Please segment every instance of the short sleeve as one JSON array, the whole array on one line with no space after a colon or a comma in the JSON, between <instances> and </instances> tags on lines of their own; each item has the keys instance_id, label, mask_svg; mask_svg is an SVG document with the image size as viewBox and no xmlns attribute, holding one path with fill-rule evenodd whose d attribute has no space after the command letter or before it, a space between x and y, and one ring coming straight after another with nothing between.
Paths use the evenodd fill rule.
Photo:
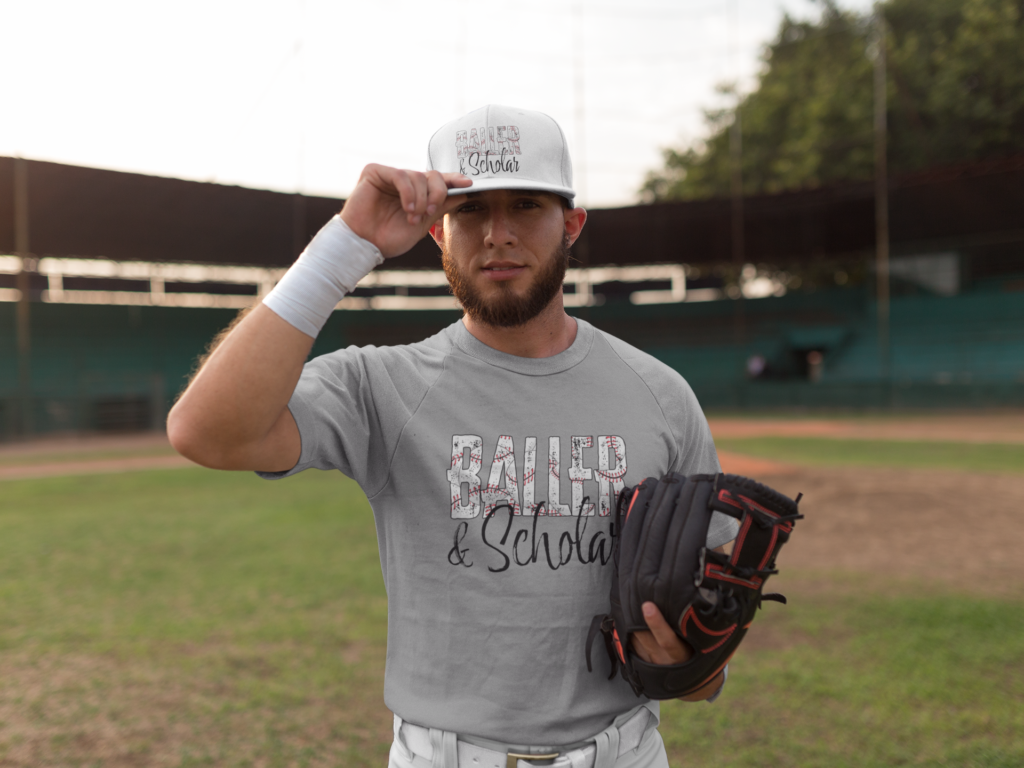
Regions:
<instances>
[{"instance_id":1,"label":"short sleeve","mask_svg":"<svg viewBox=\"0 0 1024 768\"><path fill-rule=\"evenodd\" d=\"M374 477L371 468L386 465L387 449L382 437L368 364L366 350L351 348L319 357L306 364L288 405L298 427L301 440L301 454L296 466L285 472L258 472L260 476L269 479L286 477L311 468L325 470L336 469L356 480L364 488L380 479Z\"/></svg>"},{"instance_id":2,"label":"short sleeve","mask_svg":"<svg viewBox=\"0 0 1024 768\"><path fill-rule=\"evenodd\" d=\"M298 427L301 440L300 458L295 467L285 472L257 474L268 479L282 478L311 468L325 470L336 469L355 480L370 498L388 483L392 457L403 429L443 369L450 346L443 332L417 344L391 347L351 347L321 356L307 363L288 405Z\"/></svg>"}]
</instances>

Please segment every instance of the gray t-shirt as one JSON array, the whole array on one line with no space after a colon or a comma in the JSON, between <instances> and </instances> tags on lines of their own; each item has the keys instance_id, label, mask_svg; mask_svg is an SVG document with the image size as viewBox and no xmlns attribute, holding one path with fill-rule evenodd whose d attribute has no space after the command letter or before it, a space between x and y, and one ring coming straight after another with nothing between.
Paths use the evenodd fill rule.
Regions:
<instances>
[{"instance_id":1,"label":"gray t-shirt","mask_svg":"<svg viewBox=\"0 0 1024 768\"><path fill-rule=\"evenodd\" d=\"M384 703L402 718L420 725L519 744L566 744L590 737L640 702L620 676L610 681L607 657L596 652L597 670L587 672L583 650L593 615L608 612L615 498L622 487L672 471L688 474L720 471L708 425L689 386L679 374L650 356L580 320L572 347L551 358L523 358L496 351L470 335L460 320L429 339L409 346L346 348L308 362L289 404L302 438L301 458L289 473L262 473L276 478L311 468L339 470L359 483L372 505L390 614ZM735 520L715 513L707 544L716 547L735 537Z\"/></svg>"}]
</instances>

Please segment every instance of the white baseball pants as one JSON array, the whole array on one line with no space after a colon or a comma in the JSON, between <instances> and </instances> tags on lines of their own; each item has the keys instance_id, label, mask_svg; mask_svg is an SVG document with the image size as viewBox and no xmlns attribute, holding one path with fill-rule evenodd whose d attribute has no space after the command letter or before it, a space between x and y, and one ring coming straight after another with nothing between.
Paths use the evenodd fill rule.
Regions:
<instances>
[{"instance_id":1,"label":"white baseball pants","mask_svg":"<svg viewBox=\"0 0 1024 768\"><path fill-rule=\"evenodd\" d=\"M668 768L667 754L653 714L643 706L616 719L614 724L588 741L563 749L557 757L537 761L524 759L509 758L508 753L523 749L482 739L464 740L449 732L426 728L405 722L396 714L394 720L394 740L390 751L389 768ZM544 749L532 748L526 751L532 754L542 754Z\"/></svg>"}]
</instances>

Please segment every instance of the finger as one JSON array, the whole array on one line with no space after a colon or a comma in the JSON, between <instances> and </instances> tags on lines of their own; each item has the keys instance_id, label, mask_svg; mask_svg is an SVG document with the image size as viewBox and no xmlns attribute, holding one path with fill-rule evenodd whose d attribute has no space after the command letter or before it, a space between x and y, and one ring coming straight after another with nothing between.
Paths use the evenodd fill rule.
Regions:
<instances>
[{"instance_id":1,"label":"finger","mask_svg":"<svg viewBox=\"0 0 1024 768\"><path fill-rule=\"evenodd\" d=\"M661 665L670 665L684 662L690 657L684 644L680 642L671 649L664 648L650 631L640 631L631 635L633 649L641 658L649 663Z\"/></svg>"},{"instance_id":2,"label":"finger","mask_svg":"<svg viewBox=\"0 0 1024 768\"><path fill-rule=\"evenodd\" d=\"M381 171L380 174L381 180L392 186L398 194L402 209L408 216L415 210L416 196L416 191L414 186L411 181L409 171L388 168Z\"/></svg>"},{"instance_id":3,"label":"finger","mask_svg":"<svg viewBox=\"0 0 1024 768\"><path fill-rule=\"evenodd\" d=\"M448 197L448 187L441 173L437 171L431 171L426 174L427 186L427 199L426 212L428 216L433 216Z\"/></svg>"},{"instance_id":4,"label":"finger","mask_svg":"<svg viewBox=\"0 0 1024 768\"><path fill-rule=\"evenodd\" d=\"M662 657L663 653L658 645L651 632L647 631L639 631L631 634L631 638L633 649L641 659L649 663L662 663Z\"/></svg>"},{"instance_id":5,"label":"finger","mask_svg":"<svg viewBox=\"0 0 1024 768\"><path fill-rule=\"evenodd\" d=\"M463 174L451 172L453 173L445 173L441 174L448 188L462 188L471 186L473 181Z\"/></svg>"},{"instance_id":6,"label":"finger","mask_svg":"<svg viewBox=\"0 0 1024 768\"><path fill-rule=\"evenodd\" d=\"M426 174L417 172L409 172L410 180L415 190L415 206L409 219L410 223L415 224L421 223L426 213L428 196L428 182Z\"/></svg>"},{"instance_id":7,"label":"finger","mask_svg":"<svg viewBox=\"0 0 1024 768\"><path fill-rule=\"evenodd\" d=\"M659 646L670 652L677 651L681 643L678 637L664 618L661 612L653 602L644 602L642 608L645 621Z\"/></svg>"}]
</instances>

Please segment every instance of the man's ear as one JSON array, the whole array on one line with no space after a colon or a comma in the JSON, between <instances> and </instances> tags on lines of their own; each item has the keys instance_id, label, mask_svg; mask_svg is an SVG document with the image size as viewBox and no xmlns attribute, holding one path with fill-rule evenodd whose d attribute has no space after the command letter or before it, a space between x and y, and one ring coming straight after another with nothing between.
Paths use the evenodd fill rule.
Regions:
<instances>
[{"instance_id":1,"label":"man's ear","mask_svg":"<svg viewBox=\"0 0 1024 768\"><path fill-rule=\"evenodd\" d=\"M444 218L438 220L429 228L429 232L435 242L439 247L443 248L444 234Z\"/></svg>"},{"instance_id":2,"label":"man's ear","mask_svg":"<svg viewBox=\"0 0 1024 768\"><path fill-rule=\"evenodd\" d=\"M572 209L564 210L565 232L569 238L570 246L578 239L587 218L587 213L585 209L577 207Z\"/></svg>"}]
</instances>

